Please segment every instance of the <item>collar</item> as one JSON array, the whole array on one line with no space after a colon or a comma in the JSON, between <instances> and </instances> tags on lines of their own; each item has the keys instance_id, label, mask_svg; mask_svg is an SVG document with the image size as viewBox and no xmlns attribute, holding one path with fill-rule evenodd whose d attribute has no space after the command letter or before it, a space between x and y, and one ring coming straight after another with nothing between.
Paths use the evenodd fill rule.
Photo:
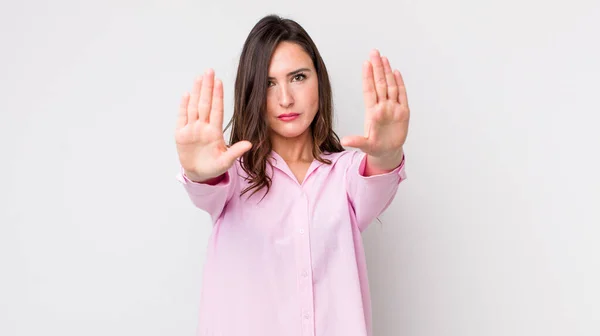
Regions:
<instances>
[{"instance_id":1,"label":"collar","mask_svg":"<svg viewBox=\"0 0 600 336\"><path fill-rule=\"evenodd\" d=\"M278 153L273 150L271 150L269 162L272 164L273 168L277 169L289 176L289 177L295 181L298 181L285 161ZM315 159L314 159L307 171L302 184L306 181L313 172L322 165L325 164ZM339 152L335 153L322 153L319 157L331 160L333 165L337 160L344 152Z\"/></svg>"}]
</instances>

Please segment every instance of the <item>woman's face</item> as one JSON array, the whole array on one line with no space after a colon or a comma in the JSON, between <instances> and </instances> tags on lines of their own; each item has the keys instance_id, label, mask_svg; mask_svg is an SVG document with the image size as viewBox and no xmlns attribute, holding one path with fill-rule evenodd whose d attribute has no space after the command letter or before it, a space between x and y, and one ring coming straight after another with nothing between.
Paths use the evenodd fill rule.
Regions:
<instances>
[{"instance_id":1,"label":"woman's face","mask_svg":"<svg viewBox=\"0 0 600 336\"><path fill-rule=\"evenodd\" d=\"M289 42L281 42L276 48L272 56L269 67L267 95L267 122L273 135L289 138L298 137L308 130L318 110L319 105L318 78L312 61L308 54L297 44Z\"/></svg>"}]
</instances>

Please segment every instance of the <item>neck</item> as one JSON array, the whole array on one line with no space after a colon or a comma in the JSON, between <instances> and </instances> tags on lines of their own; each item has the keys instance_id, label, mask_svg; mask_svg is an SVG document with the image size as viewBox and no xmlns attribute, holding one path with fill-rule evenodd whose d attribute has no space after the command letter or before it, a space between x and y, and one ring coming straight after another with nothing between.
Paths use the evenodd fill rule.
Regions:
<instances>
[{"instance_id":1,"label":"neck","mask_svg":"<svg viewBox=\"0 0 600 336\"><path fill-rule=\"evenodd\" d=\"M308 130L297 137L292 138L288 138L272 133L271 138L272 150L281 156L285 161L290 163L301 162L313 162L312 148L313 146L312 134L309 128Z\"/></svg>"}]
</instances>

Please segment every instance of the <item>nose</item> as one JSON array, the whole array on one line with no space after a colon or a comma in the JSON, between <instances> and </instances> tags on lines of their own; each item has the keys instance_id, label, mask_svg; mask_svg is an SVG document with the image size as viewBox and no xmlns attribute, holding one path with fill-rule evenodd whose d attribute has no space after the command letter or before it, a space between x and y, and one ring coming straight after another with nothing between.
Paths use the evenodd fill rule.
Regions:
<instances>
[{"instance_id":1,"label":"nose","mask_svg":"<svg viewBox=\"0 0 600 336\"><path fill-rule=\"evenodd\" d=\"M281 107L286 108L287 108L294 104L294 100L292 92L286 85L282 85L280 86L279 95L279 103Z\"/></svg>"}]
</instances>

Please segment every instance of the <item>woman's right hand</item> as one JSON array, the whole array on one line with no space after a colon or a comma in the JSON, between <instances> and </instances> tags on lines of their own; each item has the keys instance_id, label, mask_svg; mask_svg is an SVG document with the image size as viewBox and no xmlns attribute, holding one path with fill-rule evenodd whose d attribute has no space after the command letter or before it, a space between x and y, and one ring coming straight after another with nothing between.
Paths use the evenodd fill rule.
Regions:
<instances>
[{"instance_id":1,"label":"woman's right hand","mask_svg":"<svg viewBox=\"0 0 600 336\"><path fill-rule=\"evenodd\" d=\"M223 133L223 86L221 81L214 78L214 73L212 69L208 69L205 74L195 80L191 93L185 93L182 98L177 123L175 137L177 150L180 163L187 177L196 182L203 182L222 175L233 165L236 160L252 147L249 141L240 141L230 147L225 144Z\"/></svg>"}]
</instances>

